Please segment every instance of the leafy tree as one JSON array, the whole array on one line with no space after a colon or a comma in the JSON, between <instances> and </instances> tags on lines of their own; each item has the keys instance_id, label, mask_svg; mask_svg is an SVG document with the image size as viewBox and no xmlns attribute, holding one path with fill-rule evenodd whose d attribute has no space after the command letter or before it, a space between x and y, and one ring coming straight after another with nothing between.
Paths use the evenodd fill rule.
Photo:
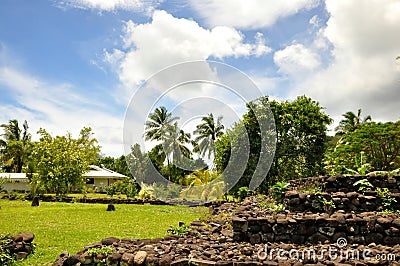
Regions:
<instances>
[{"instance_id":1,"label":"leafy tree","mask_svg":"<svg viewBox=\"0 0 400 266\"><path fill-rule=\"evenodd\" d=\"M95 164L96 165L101 167L102 166L113 171L116 171L115 160L115 158L110 156L108 156L102 157L102 156L98 158Z\"/></svg>"},{"instance_id":2,"label":"leafy tree","mask_svg":"<svg viewBox=\"0 0 400 266\"><path fill-rule=\"evenodd\" d=\"M395 122L379 123L372 122L362 124L353 132L349 133L342 138L333 149L329 150L326 155L325 168L331 174L345 174L350 168L357 172L361 165L368 165L368 171L391 171L400 168L400 121Z\"/></svg>"},{"instance_id":3,"label":"leafy tree","mask_svg":"<svg viewBox=\"0 0 400 266\"><path fill-rule=\"evenodd\" d=\"M250 153L246 168L241 178L232 191L236 192L238 188L248 186L256 168L262 147L260 127L258 123L257 117L266 106L269 105L274 117L276 129L276 135L271 132L265 135L269 138L276 138L276 148L271 167L261 189L266 189L269 185L277 181L318 175L323 172L323 157L325 150L326 135L327 127L332 121L323 111L323 108L316 102L305 96L302 96L291 102L287 101L283 102L273 101L269 101L268 97L264 96L248 104L248 112L243 116L243 120L226 133L217 144L217 154L216 159L217 169L220 171L226 167L230 156L234 156L238 151L231 151L231 145L230 140L235 138L239 139L239 147L246 145L241 143L244 134L236 132L241 124L245 126L250 142ZM272 154L271 147L266 147L265 151ZM256 116L254 110L259 111ZM272 140L267 143L273 143Z\"/></svg>"},{"instance_id":4,"label":"leafy tree","mask_svg":"<svg viewBox=\"0 0 400 266\"><path fill-rule=\"evenodd\" d=\"M215 143L217 139L223 135L224 126L221 124L222 116L219 116L215 122L212 112L209 115L202 118L203 123L199 124L193 134L199 135L195 139L195 141L198 145L195 150L199 152L203 157L208 150L208 158L210 158L212 154L215 154Z\"/></svg>"},{"instance_id":5,"label":"leafy tree","mask_svg":"<svg viewBox=\"0 0 400 266\"><path fill-rule=\"evenodd\" d=\"M69 192L70 187L80 185L84 182L82 175L88 168L90 164L96 161L100 148L97 144L97 140L93 138L91 128L82 128L78 139L73 139L70 133L65 136L60 136L52 137L45 129L41 129L37 132L41 137L39 142L35 143L31 157L32 162L36 165L36 169L38 176L38 180L46 190L54 192L58 195L63 195Z\"/></svg>"},{"instance_id":6,"label":"leafy tree","mask_svg":"<svg viewBox=\"0 0 400 266\"><path fill-rule=\"evenodd\" d=\"M343 135L344 134L350 133L354 131L361 125L364 123L370 122L372 120L370 115L364 118L361 117L362 110L358 108L357 115L350 111L342 115L345 119L341 120L338 127L336 127L337 134Z\"/></svg>"},{"instance_id":7,"label":"leafy tree","mask_svg":"<svg viewBox=\"0 0 400 266\"><path fill-rule=\"evenodd\" d=\"M2 124L0 127L2 127L4 132L2 135L3 139L0 139L0 156L2 167L5 172L11 172L20 173L27 162L28 157L31 149L31 134L28 133L28 124L26 119L23 124L23 128L20 128L18 120L10 120L8 124Z\"/></svg>"}]
</instances>

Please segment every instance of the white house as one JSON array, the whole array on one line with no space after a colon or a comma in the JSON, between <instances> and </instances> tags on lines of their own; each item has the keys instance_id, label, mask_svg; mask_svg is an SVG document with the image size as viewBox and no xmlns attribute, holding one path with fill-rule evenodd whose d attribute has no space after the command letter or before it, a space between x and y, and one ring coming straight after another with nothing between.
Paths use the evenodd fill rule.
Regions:
<instances>
[{"instance_id":1,"label":"white house","mask_svg":"<svg viewBox=\"0 0 400 266\"><path fill-rule=\"evenodd\" d=\"M14 190L21 191L28 191L30 190L30 186L28 178L27 178L25 173L0 173L0 178L4 178L8 180L4 185L3 183L3 189L9 192Z\"/></svg>"},{"instance_id":2,"label":"white house","mask_svg":"<svg viewBox=\"0 0 400 266\"><path fill-rule=\"evenodd\" d=\"M87 179L86 186L89 188L100 187L104 187L109 185L119 180L122 180L128 177L126 176L108 169L104 167L94 166L96 165L91 165L89 171L82 176Z\"/></svg>"},{"instance_id":3,"label":"white house","mask_svg":"<svg viewBox=\"0 0 400 266\"><path fill-rule=\"evenodd\" d=\"M82 175L86 180L86 186L90 188L98 187L99 188L107 186L119 180L122 180L128 177L113 171L106 168L93 165L91 165L89 171ZM9 192L14 190L23 191L30 191L30 186L29 181L25 173L0 173L0 178L5 178L9 180L3 185L3 189Z\"/></svg>"}]
</instances>

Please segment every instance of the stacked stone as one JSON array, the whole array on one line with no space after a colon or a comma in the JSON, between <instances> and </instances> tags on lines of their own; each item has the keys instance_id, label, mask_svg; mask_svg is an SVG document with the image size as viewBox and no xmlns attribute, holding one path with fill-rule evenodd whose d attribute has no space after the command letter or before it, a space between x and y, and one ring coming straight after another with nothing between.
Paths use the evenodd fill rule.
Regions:
<instances>
[{"instance_id":1,"label":"stacked stone","mask_svg":"<svg viewBox=\"0 0 400 266\"><path fill-rule=\"evenodd\" d=\"M235 241L248 241L252 243L269 243L278 242L300 244L335 243L340 238L345 238L349 244L380 244L392 246L400 243L400 219L399 214L385 214L381 213L385 208L382 204L384 199L380 198L375 191L366 191L362 193L356 191L355 182L365 178L375 187L388 188L393 200L391 208L395 210L400 210L400 195L399 191L400 181L400 176L347 176L327 177L323 176L290 181L290 190L286 192L283 200L286 210L282 213L276 213L262 207L262 200L258 197L248 198L237 210L232 219L233 229L233 237ZM307 192L306 188L315 187L318 184L323 193Z\"/></svg>"},{"instance_id":2,"label":"stacked stone","mask_svg":"<svg viewBox=\"0 0 400 266\"><path fill-rule=\"evenodd\" d=\"M21 233L15 236L8 236L8 240L5 240L8 244L3 247L1 251L4 252L7 250L9 254L14 255L15 255L17 260L25 259L29 256L28 255L32 253L33 249L33 245L32 241L34 240L34 234L30 232L25 232L27 233Z\"/></svg>"}]
</instances>

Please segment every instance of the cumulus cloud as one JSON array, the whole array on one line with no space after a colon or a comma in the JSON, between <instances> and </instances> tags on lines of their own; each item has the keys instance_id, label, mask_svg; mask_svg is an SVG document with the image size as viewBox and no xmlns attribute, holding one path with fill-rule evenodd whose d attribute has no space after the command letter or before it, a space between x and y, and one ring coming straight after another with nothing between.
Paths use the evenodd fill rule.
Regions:
<instances>
[{"instance_id":1,"label":"cumulus cloud","mask_svg":"<svg viewBox=\"0 0 400 266\"><path fill-rule=\"evenodd\" d=\"M141 24L136 24L131 21L126 22L123 38L124 46L111 52L106 52L106 60L115 65L117 61L117 71L120 79L125 86L131 89L157 71L170 65L190 60L204 60L212 57L222 59L228 57L236 57L259 56L269 53L271 49L265 45L265 41L261 33L256 34L254 43L245 43L243 34L231 27L223 26L218 26L209 30L202 27L195 21L181 18L176 18L164 11L156 11L153 15L151 23Z\"/></svg>"},{"instance_id":2,"label":"cumulus cloud","mask_svg":"<svg viewBox=\"0 0 400 266\"><path fill-rule=\"evenodd\" d=\"M346 111L350 110L354 111L362 107L364 114L371 114L374 120L398 120L400 116L398 109L400 98L400 63L394 59L400 54L400 37L399 33L400 17L400 5L399 1L384 0L366 1L326 0L326 8L330 16L326 28L321 30L321 37L327 40L332 45L332 59L329 65L315 73L305 80L297 85L301 91L317 99L328 108L328 112L334 117L338 117Z\"/></svg>"},{"instance_id":3,"label":"cumulus cloud","mask_svg":"<svg viewBox=\"0 0 400 266\"><path fill-rule=\"evenodd\" d=\"M279 72L291 75L295 77L311 71L320 66L320 60L318 55L306 47L302 44L293 44L286 47L282 50L275 52L274 56L274 60L275 64L279 67Z\"/></svg>"},{"instance_id":4,"label":"cumulus cloud","mask_svg":"<svg viewBox=\"0 0 400 266\"><path fill-rule=\"evenodd\" d=\"M57 3L61 6L64 6L82 9L96 9L102 11L114 11L119 9L123 10L138 11L149 11L153 10L154 5L156 5L158 1L148 0L64 0Z\"/></svg>"},{"instance_id":5,"label":"cumulus cloud","mask_svg":"<svg viewBox=\"0 0 400 266\"><path fill-rule=\"evenodd\" d=\"M11 95L15 102L9 102L0 105L0 119L1 123L7 123L9 119L27 120L30 127L30 132L35 136L40 127L42 127L49 131L52 135L64 135L69 132L76 136L83 127L88 126L92 127L96 137L102 147L102 152L109 155L119 156L123 153L122 138L122 119L105 112L109 109L105 103L97 102L94 98L89 99L84 97L78 93L75 93L71 84L51 84L27 73L11 67L0 66L0 92Z\"/></svg>"},{"instance_id":6,"label":"cumulus cloud","mask_svg":"<svg viewBox=\"0 0 400 266\"><path fill-rule=\"evenodd\" d=\"M194 0L190 0L191 4L198 13L206 20L209 25L214 26L223 25L236 27L244 29L247 28L261 28L268 27L274 24L278 19L295 14L302 10L309 10L319 5L319 0L296 0L286 1L264 0L253 0L249 1L237 0L208 0L202 1Z\"/></svg>"},{"instance_id":7,"label":"cumulus cloud","mask_svg":"<svg viewBox=\"0 0 400 266\"><path fill-rule=\"evenodd\" d=\"M301 44L293 44L275 53L274 60L281 73L288 74L297 78L291 80L291 84L294 88L289 95L290 99L298 95L305 94L319 101L323 106L327 107L327 111L335 120L336 126L341 118L341 114L362 108L365 115L370 114L374 120L381 121L396 120L400 119L400 114L398 106L400 101L400 61L395 59L400 53L400 37L398 33L400 29L399 2L394 0L370 1L364 0L351 2L344 0L326 0L326 9L329 14L329 18L325 27L315 31L315 40L307 47ZM330 51L331 58L323 64L319 63L317 54L322 54ZM301 72L305 70L313 70L305 75ZM310 23L315 27L315 19L311 19Z\"/></svg>"}]
</instances>

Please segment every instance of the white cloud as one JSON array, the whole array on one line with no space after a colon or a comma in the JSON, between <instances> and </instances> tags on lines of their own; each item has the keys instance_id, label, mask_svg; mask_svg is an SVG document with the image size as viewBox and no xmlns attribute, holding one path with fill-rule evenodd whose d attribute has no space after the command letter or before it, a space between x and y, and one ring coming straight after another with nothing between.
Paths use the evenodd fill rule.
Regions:
<instances>
[{"instance_id":1,"label":"white cloud","mask_svg":"<svg viewBox=\"0 0 400 266\"><path fill-rule=\"evenodd\" d=\"M117 63L117 70L120 79L125 86L131 90L151 75L160 70L170 65L190 60L203 60L213 57L222 59L226 57L259 56L271 52L270 48L266 46L262 35L257 33L255 43L244 43L244 36L238 31L233 28L225 26L221 26L215 27L210 30L201 27L195 21L181 18L176 18L164 11L156 11L153 15L152 22L145 24L136 24L130 20L126 24L125 31L123 36L124 46L122 49L116 49L111 53L106 53L106 60L113 64Z\"/></svg>"},{"instance_id":2,"label":"white cloud","mask_svg":"<svg viewBox=\"0 0 400 266\"><path fill-rule=\"evenodd\" d=\"M248 1L238 0L206 0L202 1L194 0L190 0L190 3L201 16L206 19L207 23L212 26L216 26L221 25L237 27L242 29L249 28L262 28L272 26L278 19L295 14L302 10L308 10L314 8L319 4L319 0L294 0L286 1L264 0L252 0Z\"/></svg>"},{"instance_id":3,"label":"white cloud","mask_svg":"<svg viewBox=\"0 0 400 266\"><path fill-rule=\"evenodd\" d=\"M303 76L304 74L313 70L320 66L320 60L318 54L315 53L301 44L293 44L286 47L282 50L275 52L274 56L274 60L275 64L279 67L279 72L286 74L292 75L294 77Z\"/></svg>"},{"instance_id":4,"label":"white cloud","mask_svg":"<svg viewBox=\"0 0 400 266\"><path fill-rule=\"evenodd\" d=\"M30 127L30 131L37 141L38 136L35 134L41 126L49 131L52 135L64 135L70 131L75 137L83 127L88 126L92 127L93 131L101 146L103 153L116 156L123 154L122 137L122 118L113 116L106 112L107 105L94 101L96 99L88 99L74 92L71 84L50 84L38 78L13 68L2 66L0 69L0 90L12 96L16 103L10 103L0 106L0 119L1 123L6 123L11 119L17 119L21 122L27 120Z\"/></svg>"},{"instance_id":5,"label":"white cloud","mask_svg":"<svg viewBox=\"0 0 400 266\"><path fill-rule=\"evenodd\" d=\"M149 11L153 10L153 7L156 3L156 1L150 0L64 0L59 2L59 6L66 6L75 8L86 9L96 9L102 11L114 11L119 9L123 10L138 11Z\"/></svg>"},{"instance_id":6,"label":"white cloud","mask_svg":"<svg viewBox=\"0 0 400 266\"><path fill-rule=\"evenodd\" d=\"M359 108L363 109L363 114L371 114L374 120L398 120L400 116L398 109L400 98L399 84L400 80L400 63L394 59L400 54L400 37L399 33L400 17L400 5L399 1L383 0L366 1L326 0L326 7L330 16L326 28L322 30L317 38L322 38L331 43L332 51L332 60L328 66L295 85L300 89L294 93L305 93L319 100L334 118L347 111L355 111Z\"/></svg>"}]
</instances>

